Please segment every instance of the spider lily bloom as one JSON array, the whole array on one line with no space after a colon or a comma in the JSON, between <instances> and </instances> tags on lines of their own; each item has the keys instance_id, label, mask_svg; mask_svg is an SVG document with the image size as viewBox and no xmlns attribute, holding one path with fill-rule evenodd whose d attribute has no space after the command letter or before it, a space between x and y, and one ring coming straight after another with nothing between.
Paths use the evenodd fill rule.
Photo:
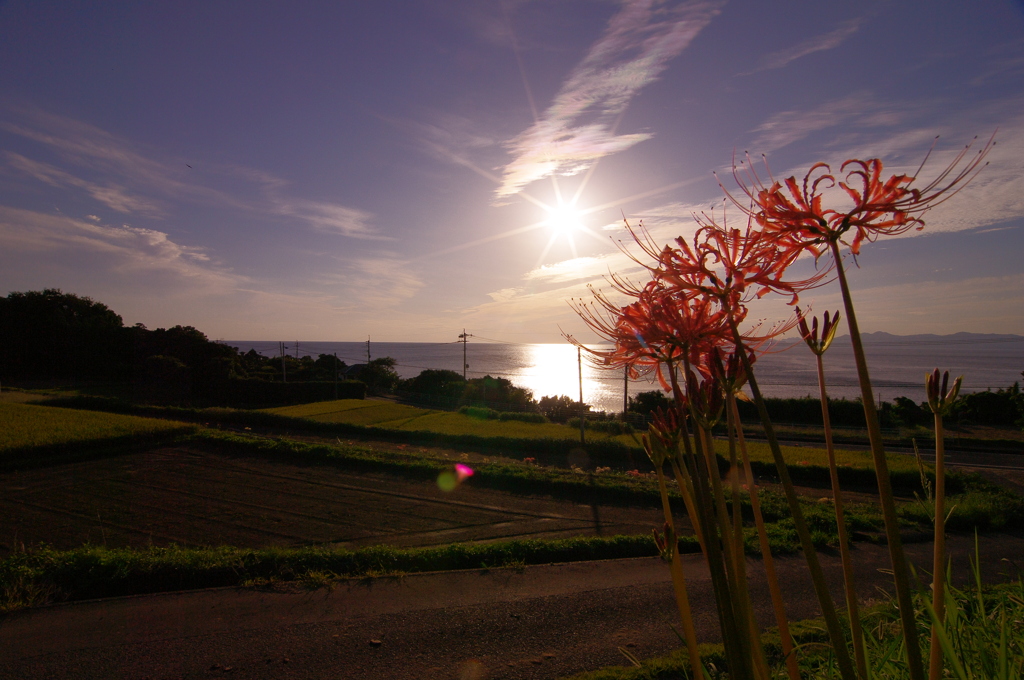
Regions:
<instances>
[{"instance_id":1,"label":"spider lily bloom","mask_svg":"<svg viewBox=\"0 0 1024 680\"><path fill-rule=\"evenodd\" d=\"M828 311L824 312L820 340L818 336L818 320L815 316L809 329L803 313L798 306L796 309L799 320L798 327L800 333L805 342L816 356L822 356L830 346L838 329L839 313L835 312L830 320Z\"/></svg>"},{"instance_id":2,"label":"spider lily bloom","mask_svg":"<svg viewBox=\"0 0 1024 680\"><path fill-rule=\"evenodd\" d=\"M949 378L949 371L944 372L940 387L938 367L932 374L926 375L926 391L930 409L937 415L947 415L958 395L963 379L963 375L956 378L952 387L947 390Z\"/></svg>"},{"instance_id":3,"label":"spider lily bloom","mask_svg":"<svg viewBox=\"0 0 1024 680\"><path fill-rule=\"evenodd\" d=\"M594 364L603 368L627 368L633 378L638 376L638 367L649 367L655 370L664 389L671 390L674 379L675 365L694 361L710 347L727 341L730 334L727 314L714 300L703 298L689 298L673 294L657 281L653 281L640 292L639 300L618 309L597 291L591 304L573 300L570 304L590 328L605 340L615 344L611 350L592 349L584 346L568 335L568 341L583 349Z\"/></svg>"},{"instance_id":4,"label":"spider lily bloom","mask_svg":"<svg viewBox=\"0 0 1024 680\"><path fill-rule=\"evenodd\" d=\"M691 372L687 378L687 393L692 409L694 420L701 428L710 431L720 420L723 412L725 403L722 388L718 381L713 379L698 380L696 375Z\"/></svg>"},{"instance_id":5,"label":"spider lily bloom","mask_svg":"<svg viewBox=\"0 0 1024 680\"><path fill-rule=\"evenodd\" d=\"M738 202L726 191L731 200L765 229L785 235L796 245L820 254L821 247L842 241L852 229L856 234L848 245L855 256L864 241L872 241L881 235L899 235L912 228L923 229L926 224L922 216L926 211L950 198L972 180L983 166L982 162L995 144L991 138L971 159L962 164L974 142L968 145L927 185L921 189L911 187L930 157L930 150L915 175L896 174L882 178L883 163L880 159L849 159L839 167L843 179L838 182L829 165L821 163L814 164L799 183L795 176L766 187L750 167L747 172L750 182L745 182L734 165L734 176L742 191L751 201L750 208ZM822 191L838 185L852 201L853 205L845 209L824 208Z\"/></svg>"},{"instance_id":6,"label":"spider lily bloom","mask_svg":"<svg viewBox=\"0 0 1024 680\"><path fill-rule=\"evenodd\" d=\"M817 255L827 249L831 254L842 294L858 376L887 536L910 680L923 680L924 673L913 612L911 579L899 532L899 525L872 387L839 244L847 244L856 256L862 242L924 226L923 213L949 199L975 177L994 143L992 138L973 157L964 162L972 145L968 144L934 180L921 189L912 186L930 156L930 150L914 176L895 175L883 180L881 160L848 160L839 168L843 178L837 182L828 165L818 163L811 168L799 184L794 176L766 187L750 167L747 172L750 182L746 184L734 165L734 176L750 204L749 208L726 194L742 210L764 228ZM838 185L852 201L852 208L825 208L823 191ZM855 233L851 242L846 240L851 229Z\"/></svg>"}]
</instances>

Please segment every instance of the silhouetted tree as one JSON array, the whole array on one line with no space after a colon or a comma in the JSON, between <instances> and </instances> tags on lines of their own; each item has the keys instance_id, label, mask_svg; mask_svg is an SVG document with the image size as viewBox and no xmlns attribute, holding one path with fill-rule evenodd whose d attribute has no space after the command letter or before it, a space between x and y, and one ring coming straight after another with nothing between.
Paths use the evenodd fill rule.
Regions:
<instances>
[{"instance_id":1,"label":"silhouetted tree","mask_svg":"<svg viewBox=\"0 0 1024 680\"><path fill-rule=\"evenodd\" d=\"M460 404L474 406L484 406L498 410L515 411L534 411L535 405L531 391L514 385L507 379L488 375L482 378L470 379L460 400Z\"/></svg>"}]
</instances>

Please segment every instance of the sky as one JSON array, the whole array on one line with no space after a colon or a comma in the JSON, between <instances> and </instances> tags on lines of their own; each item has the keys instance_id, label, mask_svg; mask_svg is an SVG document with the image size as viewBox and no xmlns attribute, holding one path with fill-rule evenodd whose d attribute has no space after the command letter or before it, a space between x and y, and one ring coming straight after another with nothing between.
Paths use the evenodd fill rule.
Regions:
<instances>
[{"instance_id":1,"label":"sky","mask_svg":"<svg viewBox=\"0 0 1024 680\"><path fill-rule=\"evenodd\" d=\"M887 171L915 173L934 141L935 149L918 177L925 184L965 145L997 135L985 169L962 192L926 215L926 229L867 245L848 264L862 331L901 333L1024 333L1024 5L1020 0L867 0L856 2L724 0L375 0L371 2L60 2L6 0L0 8L0 293L57 288L106 303L129 324L195 326L212 339L447 342L464 332L509 342L560 342L562 331L593 340L567 302L604 286L610 271L643 280L637 267L618 248L624 218L645 225L659 243L694 232L693 214L723 203L716 173L730 189L733 158L766 158L774 177L801 175L819 160L836 167L848 158L881 158ZM779 319L790 313L786 299L766 298L751 307L750 318ZM815 312L838 308L838 291L831 285L800 297Z\"/></svg>"}]
</instances>

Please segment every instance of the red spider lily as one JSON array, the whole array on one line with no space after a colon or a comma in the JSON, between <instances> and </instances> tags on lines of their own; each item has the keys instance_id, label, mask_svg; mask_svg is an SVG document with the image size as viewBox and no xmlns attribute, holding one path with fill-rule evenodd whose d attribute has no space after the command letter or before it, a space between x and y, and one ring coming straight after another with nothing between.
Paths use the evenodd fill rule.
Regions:
<instances>
[{"instance_id":1,"label":"red spider lily","mask_svg":"<svg viewBox=\"0 0 1024 680\"><path fill-rule=\"evenodd\" d=\"M838 184L853 201L853 207L846 210L824 208L822 190L834 187L837 183L829 165L820 162L811 167L800 183L793 177L765 186L750 165L747 171L749 182L744 180L734 165L734 176L741 190L750 200L751 206L747 207L727 194L737 206L766 229L792 241L793 245L820 254L820 246L842 240L848 231L854 230L855 236L848 246L856 256L863 241L872 241L881 235L898 235L912 228L923 229L925 225L922 215L929 209L947 200L969 183L983 166L982 162L994 145L991 138L976 155L960 166L974 142L970 143L925 188L910 188L930 156L930 150L914 176L898 174L883 180L881 159L846 160L839 170L845 177Z\"/></svg>"},{"instance_id":2,"label":"red spider lily","mask_svg":"<svg viewBox=\"0 0 1024 680\"><path fill-rule=\"evenodd\" d=\"M712 347L729 341L731 337L727 314L714 299L675 296L657 281L652 281L641 292L636 301L619 309L599 292L595 292L594 299L590 304L574 300L570 304L588 326L604 339L615 344L611 350L587 348L570 336L566 336L569 341L585 350L593 363L604 368L627 368L634 378L638 376L640 367L654 368L664 389L670 390L670 377L664 373L677 364L689 361L695 362Z\"/></svg>"},{"instance_id":3,"label":"red spider lily","mask_svg":"<svg viewBox=\"0 0 1024 680\"><path fill-rule=\"evenodd\" d=\"M660 534L656 529L652 529L653 537L661 559L667 562L671 562L678 544L673 527L666 521L663 527L663 534Z\"/></svg>"},{"instance_id":4,"label":"red spider lily","mask_svg":"<svg viewBox=\"0 0 1024 680\"><path fill-rule=\"evenodd\" d=\"M718 225L713 214L702 213L693 217L700 227L694 235L692 244L682 237L675 238L676 247L658 246L641 223L636 229L625 223L635 244L656 263L648 264L634 256L620 243L620 249L654 276L684 295L709 295L720 299L726 307L735 307L773 291L791 295L791 304L795 304L799 292L825 283L831 269L822 270L805 280L790 281L784 278L786 271L800 255L803 249L778 233L758 228L749 218L745 229L730 228L727 224Z\"/></svg>"},{"instance_id":5,"label":"red spider lily","mask_svg":"<svg viewBox=\"0 0 1024 680\"><path fill-rule=\"evenodd\" d=\"M710 379L698 380L695 374L691 372L687 377L687 393L695 420L701 427L707 430L711 430L721 417L725 403L722 387L717 380Z\"/></svg>"},{"instance_id":6,"label":"red spider lily","mask_svg":"<svg viewBox=\"0 0 1024 680\"><path fill-rule=\"evenodd\" d=\"M749 348L742 350L735 349L724 358L722 348L717 347L712 349L707 358L707 362L711 369L712 376L727 394L738 394L747 380L747 374L740 355L740 351L746 351L751 365L756 361L757 353Z\"/></svg>"},{"instance_id":7,"label":"red spider lily","mask_svg":"<svg viewBox=\"0 0 1024 680\"><path fill-rule=\"evenodd\" d=\"M949 372L945 371L942 376L941 385L939 371L937 367L933 373L926 375L926 390L929 407L935 414L946 415L957 397L964 377L960 376L955 379L952 387L947 390L949 379Z\"/></svg>"},{"instance_id":8,"label":"red spider lily","mask_svg":"<svg viewBox=\"0 0 1024 680\"><path fill-rule=\"evenodd\" d=\"M797 314L799 319L798 326L801 336L814 354L822 356L832 343L836 333L840 316L837 310L831 318L828 311L824 312L820 340L818 336L818 321L817 317L812 318L812 323L809 329L804 313L797 307Z\"/></svg>"}]
</instances>

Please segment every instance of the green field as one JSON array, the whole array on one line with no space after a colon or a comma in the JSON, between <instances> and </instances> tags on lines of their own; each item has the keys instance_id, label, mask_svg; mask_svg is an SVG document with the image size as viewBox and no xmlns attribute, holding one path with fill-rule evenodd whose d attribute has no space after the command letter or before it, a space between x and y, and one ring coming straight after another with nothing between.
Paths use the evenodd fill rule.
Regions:
<instances>
[{"instance_id":1,"label":"green field","mask_svg":"<svg viewBox=\"0 0 1024 680\"><path fill-rule=\"evenodd\" d=\"M150 440L155 436L179 434L194 431L194 426L178 422L109 413L50 407L19 403L0 403L0 456L6 459L29 450L40 449L78 448L85 444L140 439Z\"/></svg>"},{"instance_id":2,"label":"green field","mask_svg":"<svg viewBox=\"0 0 1024 680\"><path fill-rule=\"evenodd\" d=\"M439 434L526 439L550 439L579 440L579 430L563 425L552 423L530 423L508 420L488 420L460 413L426 409L384 401L362 400L340 400L335 401L265 409L269 413L327 423L343 423L357 425L367 425L396 430L430 432ZM606 440L610 437L604 433L588 432L587 437L596 440ZM625 440L634 446L639 446L627 436Z\"/></svg>"},{"instance_id":3,"label":"green field","mask_svg":"<svg viewBox=\"0 0 1024 680\"><path fill-rule=\"evenodd\" d=\"M481 419L466 414L426 409L384 401L358 400L342 400L267 409L267 413L325 423L341 423L415 432L427 432L445 435L468 435L512 439L537 439L578 441L579 431L569 426L552 423L531 423ZM827 452L822 448L795 446L782 446L782 453L789 466L796 468L828 468ZM863 451L836 450L838 466L858 470L873 470L873 465L870 453ZM587 441L614 441L631 448L641 449L638 435L623 435L611 436L601 432L587 431ZM918 474L917 463L911 456L889 455L890 471L894 474ZM767 443L748 442L748 451L752 462L775 465ZM716 451L723 456L728 456L728 442L720 439L716 443Z\"/></svg>"}]
</instances>

